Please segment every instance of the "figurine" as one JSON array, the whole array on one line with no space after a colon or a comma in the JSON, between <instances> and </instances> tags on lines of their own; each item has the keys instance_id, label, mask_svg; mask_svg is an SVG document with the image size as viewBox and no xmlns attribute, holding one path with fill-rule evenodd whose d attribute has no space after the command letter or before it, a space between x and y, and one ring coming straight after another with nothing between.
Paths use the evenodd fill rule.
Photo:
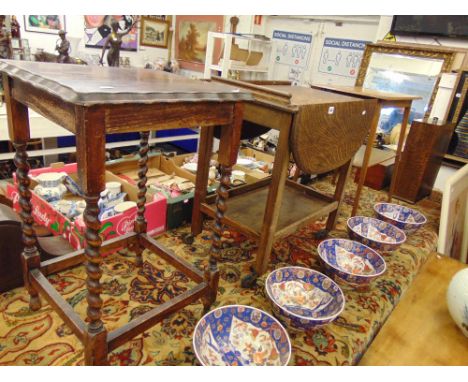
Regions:
<instances>
[{"instance_id":1,"label":"figurine","mask_svg":"<svg viewBox=\"0 0 468 382\"><path fill-rule=\"evenodd\" d=\"M110 45L109 51L107 55L107 61L109 66L114 67L118 67L120 59L120 50L122 43L122 38L130 32L138 20L136 20L124 31L119 33L119 22L114 19L111 24L112 32L108 35L103 46L102 53L99 63L103 66L103 57L108 45Z\"/></svg>"},{"instance_id":2,"label":"figurine","mask_svg":"<svg viewBox=\"0 0 468 382\"><path fill-rule=\"evenodd\" d=\"M55 50L59 51L58 52L57 61L59 63L69 63L70 61L69 53L70 51L70 43L66 38L66 32L63 30L61 30L57 33L60 37L60 44L56 45Z\"/></svg>"},{"instance_id":3,"label":"figurine","mask_svg":"<svg viewBox=\"0 0 468 382\"><path fill-rule=\"evenodd\" d=\"M21 37L21 27L15 15L12 15L11 18L11 24L10 22L11 28L11 32L12 38L16 38L20 39Z\"/></svg>"},{"instance_id":4,"label":"figurine","mask_svg":"<svg viewBox=\"0 0 468 382\"><path fill-rule=\"evenodd\" d=\"M5 21L5 15L0 15L0 58L2 58L7 59L11 57L10 46L10 34L4 23Z\"/></svg>"}]
</instances>

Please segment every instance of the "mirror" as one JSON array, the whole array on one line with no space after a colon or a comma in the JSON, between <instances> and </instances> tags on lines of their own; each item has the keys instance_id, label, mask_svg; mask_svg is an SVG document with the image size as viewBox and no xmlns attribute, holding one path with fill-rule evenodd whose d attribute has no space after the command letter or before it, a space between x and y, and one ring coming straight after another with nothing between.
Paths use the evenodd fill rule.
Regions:
<instances>
[{"instance_id":1,"label":"mirror","mask_svg":"<svg viewBox=\"0 0 468 382\"><path fill-rule=\"evenodd\" d=\"M373 44L368 44L364 53L362 62L355 86L360 86L364 88L420 96L421 99L413 101L408 123L415 119L421 119L429 116L438 86L441 73L449 71L455 56L456 52L448 48L384 42ZM395 144L398 140L403 114L403 109L395 108L387 108L382 110L377 131L384 137L384 143Z\"/></svg>"}]
</instances>

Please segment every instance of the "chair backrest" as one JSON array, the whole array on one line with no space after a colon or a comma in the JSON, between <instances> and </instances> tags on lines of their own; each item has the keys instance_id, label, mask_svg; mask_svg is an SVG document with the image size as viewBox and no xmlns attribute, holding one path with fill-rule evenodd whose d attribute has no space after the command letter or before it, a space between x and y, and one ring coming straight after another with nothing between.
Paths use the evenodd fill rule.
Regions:
<instances>
[{"instance_id":1,"label":"chair backrest","mask_svg":"<svg viewBox=\"0 0 468 382\"><path fill-rule=\"evenodd\" d=\"M290 147L297 165L304 172L310 174L321 174L339 168L351 159L362 144L366 135L369 130L377 101L370 99L364 99L348 102L327 103L303 106L300 110L290 135Z\"/></svg>"}]
</instances>

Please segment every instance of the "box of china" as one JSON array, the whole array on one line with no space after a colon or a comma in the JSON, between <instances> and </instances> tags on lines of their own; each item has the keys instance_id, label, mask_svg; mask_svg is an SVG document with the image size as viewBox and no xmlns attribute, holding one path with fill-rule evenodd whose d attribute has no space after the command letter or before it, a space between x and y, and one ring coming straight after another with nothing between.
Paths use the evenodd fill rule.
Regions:
<instances>
[{"instance_id":1,"label":"box of china","mask_svg":"<svg viewBox=\"0 0 468 382\"><path fill-rule=\"evenodd\" d=\"M254 183L271 176L268 172L257 169L253 169L239 164L235 164L232 169L243 171L245 174L245 182L248 184ZM185 177L195 182L195 175L183 167L185 162L194 156L193 152L192 154L184 154L175 156L168 159L167 160L171 162L173 167L177 168L181 176ZM239 151L239 157L248 157L253 158L258 161L262 161L268 165L272 165L274 161L274 156L270 154L249 148L241 148ZM218 155L214 152L211 157L211 160L217 161ZM216 185L216 182L210 180L210 185Z\"/></svg>"},{"instance_id":2,"label":"box of china","mask_svg":"<svg viewBox=\"0 0 468 382\"><path fill-rule=\"evenodd\" d=\"M67 239L76 250L84 248L85 224L81 218L72 221L33 191L37 183L31 179L30 189L31 193L32 215L36 223L48 227L54 235L60 235ZM123 235L132 231L136 217L137 207L133 207L123 212L101 220L100 235L103 241ZM147 194L147 199L145 216L147 220L147 230L149 234L154 235L159 234L165 231L166 211L166 198L161 194ZM34 169L30 171L31 178L43 173L58 172L64 172L77 182L77 163L63 165L59 163L47 168ZM105 182L121 182L123 192L127 193L128 199L136 202L138 190L135 186L120 178L106 170ZM7 195L13 202L14 209L20 212L19 196L16 184L7 184ZM66 200L74 199L73 194L67 193L62 198Z\"/></svg>"},{"instance_id":3,"label":"box of china","mask_svg":"<svg viewBox=\"0 0 468 382\"><path fill-rule=\"evenodd\" d=\"M154 179L156 181L162 177L166 179L168 183L175 182L180 186L190 184L194 185L196 178L194 174L189 173L175 165L171 158L165 156L160 152L156 152L148 155L147 168L148 166L147 180L148 193L154 194L155 190L150 186ZM166 196L167 203L166 218L166 229L171 230L191 221L194 193L193 189L188 192L176 192ZM106 162L106 169L116 175L132 184L136 185L138 180L138 155L129 155L122 158ZM212 184L207 186L207 194L211 193L215 191L217 184Z\"/></svg>"}]
</instances>

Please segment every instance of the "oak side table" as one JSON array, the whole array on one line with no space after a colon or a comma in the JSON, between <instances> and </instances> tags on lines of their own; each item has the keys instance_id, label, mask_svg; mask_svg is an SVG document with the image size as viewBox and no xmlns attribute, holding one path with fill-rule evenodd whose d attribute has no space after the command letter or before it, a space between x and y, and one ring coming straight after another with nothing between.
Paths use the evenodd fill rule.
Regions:
<instances>
[{"instance_id":1,"label":"oak side table","mask_svg":"<svg viewBox=\"0 0 468 382\"><path fill-rule=\"evenodd\" d=\"M0 67L3 77L10 138L14 143L23 230L24 251L21 256L25 285L30 295L30 308L37 311L41 306L39 293L46 299L84 345L86 365L106 365L108 353L154 325L170 314L201 298L206 311L215 300L219 278L216 257L221 245L221 220L226 210L227 188L232 165L236 162L241 128L243 101L251 99L250 92L230 86L193 80L165 72L140 69L110 68L21 61L0 60ZM203 272L179 257L146 234L145 211L149 131L187 127L200 127L202 132L220 125L221 131L219 157L221 180L217 193L215 224L208 268ZM28 107L76 135L78 172L80 184L86 200L84 219L86 226L86 241L85 250L78 251L41 263L32 226L30 181L26 149L30 137ZM108 333L102 320L101 251L123 247L131 248L136 252L136 264L142 266L142 253L145 248L153 251L197 283L195 287L156 307L121 327ZM141 133L138 190L138 210L134 232L105 242L99 236L98 200L105 187L105 133L136 132ZM86 261L87 312L88 325L51 285L46 276L80 264ZM211 153L201 150L199 163L205 163ZM206 183L197 182L197 195L206 191ZM202 173L209 172L207 168L198 170Z\"/></svg>"},{"instance_id":2,"label":"oak side table","mask_svg":"<svg viewBox=\"0 0 468 382\"><path fill-rule=\"evenodd\" d=\"M395 157L395 163L388 196L388 201L391 202L394 191L396 175L398 171L402 149L407 127L412 101L422 97L397 93L374 90L361 87L356 87L319 85L312 88L327 90L353 96L360 97L364 99L377 99L377 107L369 131L366 148L362 164L359 181L356 192L351 216L355 216L358 213L360 197L365 180L373 144L376 138L377 130L382 108L392 107L404 108L402 124Z\"/></svg>"}]
</instances>

